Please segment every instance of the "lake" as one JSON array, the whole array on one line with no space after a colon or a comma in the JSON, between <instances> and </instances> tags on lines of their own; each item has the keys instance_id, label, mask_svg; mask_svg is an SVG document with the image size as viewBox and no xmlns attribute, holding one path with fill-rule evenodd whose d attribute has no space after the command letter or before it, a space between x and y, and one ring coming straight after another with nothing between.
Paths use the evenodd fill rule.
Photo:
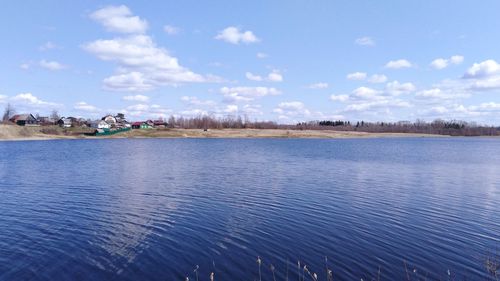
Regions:
<instances>
[{"instance_id":1,"label":"lake","mask_svg":"<svg viewBox=\"0 0 500 281\"><path fill-rule=\"evenodd\" d=\"M194 269L198 265L199 280L207 280L211 271L215 272L215 280L259 280L257 256L262 257L261 280L272 280L271 263L277 280L285 280L287 269L290 280L297 280L297 261L319 275L319 280L326 280L325 255L335 280L376 280L380 268L380 280L404 280L407 274L414 280L428 276L430 280L483 280L487 278L485 259L500 247L500 139L484 138L382 138L378 139L121 139L0 142L0 280L186 280L196 280Z\"/></svg>"}]
</instances>

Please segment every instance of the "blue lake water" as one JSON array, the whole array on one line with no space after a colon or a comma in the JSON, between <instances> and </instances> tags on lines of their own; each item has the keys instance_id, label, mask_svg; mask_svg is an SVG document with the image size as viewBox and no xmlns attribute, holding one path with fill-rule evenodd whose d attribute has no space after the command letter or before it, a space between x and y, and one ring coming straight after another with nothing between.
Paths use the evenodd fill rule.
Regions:
<instances>
[{"instance_id":1,"label":"blue lake water","mask_svg":"<svg viewBox=\"0 0 500 281\"><path fill-rule=\"evenodd\" d=\"M406 275L404 260L412 280L428 275L430 280L484 280L487 276L484 264L486 256L500 247L500 140L483 138L397 138L393 139L352 139L330 140L286 139L139 139L0 142L0 280L184 280L186 276L195 281L194 267L199 264L199 280L207 280L210 272L215 271L215 280L258 280L257 255L262 258L262 280L273 280L269 264L274 264L276 279L285 280L287 258L289 280L297 280L297 260L318 274L320 280L325 280L325 255L335 280L372 280L380 267L381 280L404 280Z\"/></svg>"}]
</instances>

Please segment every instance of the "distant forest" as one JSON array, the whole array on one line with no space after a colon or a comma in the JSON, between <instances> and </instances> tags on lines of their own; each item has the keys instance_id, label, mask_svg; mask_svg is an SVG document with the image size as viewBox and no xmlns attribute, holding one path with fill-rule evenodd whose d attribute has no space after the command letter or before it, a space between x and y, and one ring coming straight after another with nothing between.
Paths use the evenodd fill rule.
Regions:
<instances>
[{"instance_id":1,"label":"distant forest","mask_svg":"<svg viewBox=\"0 0 500 281\"><path fill-rule=\"evenodd\" d=\"M323 130L346 131L353 131L379 133L407 133L430 134L458 136L500 136L500 127L480 125L473 122L468 122L456 120L447 121L443 120L436 120L429 122L418 120L414 122L407 121L391 122L372 122L360 121L354 122L338 120L328 120L304 122L293 125L287 125L269 121L251 121L247 118L229 116L220 118L209 116L203 116L188 118L181 117L177 118L172 116L168 120L168 127L173 128L198 129L217 129L232 128L239 129L243 128L254 129L277 129L300 130Z\"/></svg>"}]
</instances>

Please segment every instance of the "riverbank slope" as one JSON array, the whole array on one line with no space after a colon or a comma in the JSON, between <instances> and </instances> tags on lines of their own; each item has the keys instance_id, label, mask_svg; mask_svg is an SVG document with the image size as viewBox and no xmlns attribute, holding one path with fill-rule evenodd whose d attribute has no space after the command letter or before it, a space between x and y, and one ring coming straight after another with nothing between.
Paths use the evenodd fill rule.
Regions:
<instances>
[{"instance_id":1,"label":"riverbank slope","mask_svg":"<svg viewBox=\"0 0 500 281\"><path fill-rule=\"evenodd\" d=\"M101 136L97 137L84 135L85 132L89 132L89 129L74 128L66 129L60 128L56 126L44 127L24 127L12 125L4 125L0 124L0 140L39 140L62 139L91 139L114 138L323 138L327 139L332 138L369 138L392 137L443 137L438 135L420 134L390 133L374 133L343 131L321 130L297 130L275 129L211 129L206 131L198 129L157 129L133 130L108 136Z\"/></svg>"}]
</instances>

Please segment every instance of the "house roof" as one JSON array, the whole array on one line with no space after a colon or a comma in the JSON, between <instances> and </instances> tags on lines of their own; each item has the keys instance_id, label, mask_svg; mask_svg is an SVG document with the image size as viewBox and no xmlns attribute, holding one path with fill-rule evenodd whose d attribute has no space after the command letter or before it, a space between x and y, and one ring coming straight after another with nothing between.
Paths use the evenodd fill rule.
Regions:
<instances>
[{"instance_id":1,"label":"house roof","mask_svg":"<svg viewBox=\"0 0 500 281\"><path fill-rule=\"evenodd\" d=\"M15 122L18 121L25 121L31 119L35 119L33 115L31 114L19 114L15 115L10 119Z\"/></svg>"},{"instance_id":2,"label":"house roof","mask_svg":"<svg viewBox=\"0 0 500 281\"><path fill-rule=\"evenodd\" d=\"M133 122L132 125L135 126L139 126L143 123L145 122L140 121L142 122Z\"/></svg>"}]
</instances>

